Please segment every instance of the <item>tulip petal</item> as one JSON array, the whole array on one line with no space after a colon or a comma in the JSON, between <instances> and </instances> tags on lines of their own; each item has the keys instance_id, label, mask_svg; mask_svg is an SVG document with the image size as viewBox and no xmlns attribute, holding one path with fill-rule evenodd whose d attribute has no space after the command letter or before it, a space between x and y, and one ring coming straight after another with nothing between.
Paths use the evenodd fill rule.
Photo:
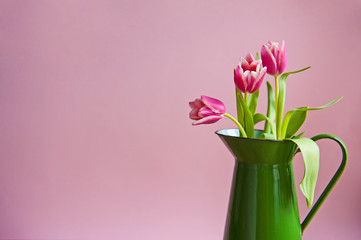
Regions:
<instances>
[{"instance_id":1,"label":"tulip petal","mask_svg":"<svg viewBox=\"0 0 361 240\"><path fill-rule=\"evenodd\" d=\"M264 78L267 71L267 67L264 67L258 75L257 78L254 82L254 84L252 90L251 89L250 93L253 93L257 91L260 87L262 83Z\"/></svg>"},{"instance_id":2,"label":"tulip petal","mask_svg":"<svg viewBox=\"0 0 361 240\"><path fill-rule=\"evenodd\" d=\"M277 63L279 52L279 46L278 42L274 42L270 41L269 42L270 45L268 46Z\"/></svg>"},{"instance_id":3,"label":"tulip petal","mask_svg":"<svg viewBox=\"0 0 361 240\"><path fill-rule=\"evenodd\" d=\"M198 110L194 109L189 113L189 115L190 119L195 120L200 120L201 118L198 114Z\"/></svg>"},{"instance_id":4,"label":"tulip petal","mask_svg":"<svg viewBox=\"0 0 361 240\"><path fill-rule=\"evenodd\" d=\"M257 71L258 68L262 65L262 61L260 60L258 60L253 62L249 65L249 69L246 69L252 71Z\"/></svg>"},{"instance_id":5,"label":"tulip petal","mask_svg":"<svg viewBox=\"0 0 361 240\"><path fill-rule=\"evenodd\" d=\"M206 106L215 113L225 114L225 107L224 103L220 101L217 99L205 96L201 96L202 101L205 105Z\"/></svg>"},{"instance_id":6,"label":"tulip petal","mask_svg":"<svg viewBox=\"0 0 361 240\"><path fill-rule=\"evenodd\" d=\"M251 72L250 73L248 78L250 78L250 83L248 87L247 92L251 93L253 92L252 90L254 87L256 83L256 81L258 77L259 73L253 71Z\"/></svg>"},{"instance_id":7,"label":"tulip petal","mask_svg":"<svg viewBox=\"0 0 361 240\"><path fill-rule=\"evenodd\" d=\"M280 51L278 57L278 74L282 74L285 71L287 63L287 57L286 53L285 40L283 40L282 43Z\"/></svg>"},{"instance_id":8,"label":"tulip petal","mask_svg":"<svg viewBox=\"0 0 361 240\"><path fill-rule=\"evenodd\" d=\"M255 61L255 59L251 53L248 53L245 58L246 61L250 64Z\"/></svg>"},{"instance_id":9,"label":"tulip petal","mask_svg":"<svg viewBox=\"0 0 361 240\"><path fill-rule=\"evenodd\" d=\"M241 57L240 67L245 70L248 70L250 68L250 64L246 59L242 58Z\"/></svg>"},{"instance_id":10,"label":"tulip petal","mask_svg":"<svg viewBox=\"0 0 361 240\"><path fill-rule=\"evenodd\" d=\"M250 92L251 88L252 88L253 80L252 73L256 73L254 71L250 72L251 71L247 71L245 72L245 76L247 83L247 85L246 92Z\"/></svg>"},{"instance_id":11,"label":"tulip petal","mask_svg":"<svg viewBox=\"0 0 361 240\"><path fill-rule=\"evenodd\" d=\"M236 86L241 92L245 92L246 90L246 84L243 77L244 73L243 74L243 69L239 66L238 65L234 72L234 81Z\"/></svg>"},{"instance_id":12,"label":"tulip petal","mask_svg":"<svg viewBox=\"0 0 361 240\"><path fill-rule=\"evenodd\" d=\"M189 101L189 107L190 105L191 109L197 109L198 108L195 103L195 101L191 101L190 103Z\"/></svg>"},{"instance_id":13,"label":"tulip petal","mask_svg":"<svg viewBox=\"0 0 361 240\"><path fill-rule=\"evenodd\" d=\"M192 125L208 124L214 123L218 121L222 118L222 115L212 115L214 116L209 116L201 119L192 123Z\"/></svg>"},{"instance_id":14,"label":"tulip petal","mask_svg":"<svg viewBox=\"0 0 361 240\"><path fill-rule=\"evenodd\" d=\"M257 73L253 71L249 74L250 82L250 83L247 90L248 93L252 93L252 90L254 86L255 82L255 81L257 78Z\"/></svg>"},{"instance_id":15,"label":"tulip petal","mask_svg":"<svg viewBox=\"0 0 361 240\"><path fill-rule=\"evenodd\" d=\"M192 110L195 109L199 110L201 108L205 106L200 98L199 98L194 101L189 102L189 106L190 106Z\"/></svg>"},{"instance_id":16,"label":"tulip petal","mask_svg":"<svg viewBox=\"0 0 361 240\"><path fill-rule=\"evenodd\" d=\"M261 51L261 55L263 66L266 66L267 68L267 73L271 75L277 75L277 65L276 60L272 53L267 45L263 45Z\"/></svg>"},{"instance_id":17,"label":"tulip petal","mask_svg":"<svg viewBox=\"0 0 361 240\"><path fill-rule=\"evenodd\" d=\"M201 108L198 112L198 116L201 118L207 117L212 115L216 115L215 114L212 110L207 107L205 107Z\"/></svg>"},{"instance_id":18,"label":"tulip petal","mask_svg":"<svg viewBox=\"0 0 361 240\"><path fill-rule=\"evenodd\" d=\"M203 107L204 105L201 99L199 98L198 97L195 101L195 105L199 108Z\"/></svg>"}]
</instances>

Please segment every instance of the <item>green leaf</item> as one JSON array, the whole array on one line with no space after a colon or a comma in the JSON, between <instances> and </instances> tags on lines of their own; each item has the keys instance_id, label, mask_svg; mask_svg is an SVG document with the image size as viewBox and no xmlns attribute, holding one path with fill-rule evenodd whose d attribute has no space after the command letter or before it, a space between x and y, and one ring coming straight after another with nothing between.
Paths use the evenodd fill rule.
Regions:
<instances>
[{"instance_id":1,"label":"green leaf","mask_svg":"<svg viewBox=\"0 0 361 240\"><path fill-rule=\"evenodd\" d=\"M270 120L273 123L275 120L275 98L273 89L270 83L267 81L268 99L268 103L267 116ZM270 125L267 121L265 124L264 132L266 133L270 133L271 131L271 123Z\"/></svg>"},{"instance_id":2,"label":"green leaf","mask_svg":"<svg viewBox=\"0 0 361 240\"><path fill-rule=\"evenodd\" d=\"M320 110L328 107L333 105L342 99L343 98L342 96L334 100L327 104L320 107L310 108L308 108L309 111L316 110Z\"/></svg>"},{"instance_id":3,"label":"green leaf","mask_svg":"<svg viewBox=\"0 0 361 240\"><path fill-rule=\"evenodd\" d=\"M318 175L319 167L319 150L318 146L312 139L306 138L301 138L299 139L291 139L291 141L295 142L299 148L302 154L304 162L304 176L302 181L300 185L302 192L306 198L308 208L311 207L313 202L314 197L314 193Z\"/></svg>"},{"instance_id":4,"label":"green leaf","mask_svg":"<svg viewBox=\"0 0 361 240\"><path fill-rule=\"evenodd\" d=\"M249 138L254 138L254 126L253 115L250 110L243 97L241 93L241 92L238 91L237 94L239 96L238 98L240 101L241 105L244 115L244 123L243 125L246 133Z\"/></svg>"},{"instance_id":5,"label":"green leaf","mask_svg":"<svg viewBox=\"0 0 361 240\"><path fill-rule=\"evenodd\" d=\"M304 135L306 131L302 132L301 133L297 135L292 137L292 139L297 139L302 138L300 137Z\"/></svg>"},{"instance_id":6,"label":"green leaf","mask_svg":"<svg viewBox=\"0 0 361 240\"><path fill-rule=\"evenodd\" d=\"M289 138L296 134L303 124L304 123L307 116L307 111L295 111L291 116L287 129L285 134L285 138Z\"/></svg>"},{"instance_id":7,"label":"green leaf","mask_svg":"<svg viewBox=\"0 0 361 240\"><path fill-rule=\"evenodd\" d=\"M249 95L249 108L253 116L255 114L257 106L259 94L259 90L257 90L257 91Z\"/></svg>"},{"instance_id":8,"label":"green leaf","mask_svg":"<svg viewBox=\"0 0 361 240\"><path fill-rule=\"evenodd\" d=\"M301 108L295 109L288 112L286 114L283 121L282 126L281 135L281 139L288 138L292 137L300 129L304 122L306 118L307 114L307 107L303 107Z\"/></svg>"},{"instance_id":9,"label":"green leaf","mask_svg":"<svg viewBox=\"0 0 361 240\"><path fill-rule=\"evenodd\" d=\"M328 107L331 106L336 103L343 98L341 97L340 97L335 100L334 100L327 104L319 107L312 108L306 107L302 107L289 111L285 116L282 124L281 139L288 138L292 137L301 127L305 121L307 115L307 111L309 111L320 110Z\"/></svg>"},{"instance_id":10,"label":"green leaf","mask_svg":"<svg viewBox=\"0 0 361 240\"><path fill-rule=\"evenodd\" d=\"M260 113L256 113L258 114L255 114L253 118L254 124L256 124L262 121L266 121L266 123L268 123L271 129L272 134L270 133L266 133L269 134L274 135L274 140L275 138L276 131L275 127L275 123L272 121L267 117Z\"/></svg>"},{"instance_id":11,"label":"green leaf","mask_svg":"<svg viewBox=\"0 0 361 240\"><path fill-rule=\"evenodd\" d=\"M243 109L241 105L241 99L239 98L243 98L242 95L242 94L236 87L236 97L237 111L237 115L238 121L243 127L244 125L244 113Z\"/></svg>"},{"instance_id":12,"label":"green leaf","mask_svg":"<svg viewBox=\"0 0 361 240\"><path fill-rule=\"evenodd\" d=\"M306 70L312 67L311 66L298 70L290 72L287 72L281 75L280 80L281 81L283 79L287 79L288 75L298 73Z\"/></svg>"},{"instance_id":13,"label":"green leaf","mask_svg":"<svg viewBox=\"0 0 361 240\"><path fill-rule=\"evenodd\" d=\"M259 113L258 113L253 116L254 122L254 124L256 124L264 120L265 116L263 114Z\"/></svg>"},{"instance_id":14,"label":"green leaf","mask_svg":"<svg viewBox=\"0 0 361 240\"><path fill-rule=\"evenodd\" d=\"M258 50L256 54L255 60L259 60L260 58Z\"/></svg>"}]
</instances>

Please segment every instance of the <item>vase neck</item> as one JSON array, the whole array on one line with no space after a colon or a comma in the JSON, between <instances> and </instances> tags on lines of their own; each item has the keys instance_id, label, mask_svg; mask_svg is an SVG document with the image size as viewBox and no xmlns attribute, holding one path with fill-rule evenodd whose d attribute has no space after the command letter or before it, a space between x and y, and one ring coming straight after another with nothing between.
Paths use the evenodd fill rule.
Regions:
<instances>
[{"instance_id":1,"label":"vase neck","mask_svg":"<svg viewBox=\"0 0 361 240\"><path fill-rule=\"evenodd\" d=\"M286 164L292 161L293 157L296 153L297 145L293 142L289 140L284 140L280 141L272 140L259 139L249 138L245 138L237 136L235 132L232 134L231 130L237 131L237 129L227 129L228 131L221 130L217 132L218 135L222 140L233 155L239 162L243 162L259 164Z\"/></svg>"}]
</instances>

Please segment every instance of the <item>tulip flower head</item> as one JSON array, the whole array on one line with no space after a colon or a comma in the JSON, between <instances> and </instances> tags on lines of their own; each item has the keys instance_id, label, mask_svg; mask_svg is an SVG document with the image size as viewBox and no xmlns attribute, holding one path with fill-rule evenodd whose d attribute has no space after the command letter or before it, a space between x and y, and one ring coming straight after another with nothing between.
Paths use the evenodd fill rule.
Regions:
<instances>
[{"instance_id":1,"label":"tulip flower head","mask_svg":"<svg viewBox=\"0 0 361 240\"><path fill-rule=\"evenodd\" d=\"M274 76L281 74L284 72L287 64L287 58L286 53L285 42L283 39L282 43L281 48L280 48L278 43L269 41L268 43L262 46L261 53L261 57L263 65L267 67L267 73Z\"/></svg>"},{"instance_id":2,"label":"tulip flower head","mask_svg":"<svg viewBox=\"0 0 361 240\"><path fill-rule=\"evenodd\" d=\"M191 107L191 111L189 115L192 120L197 120L191 124L195 125L204 124L209 124L214 123L221 119L225 113L225 107L224 103L219 100L209 97L205 96L201 96L201 98L199 98L194 101L189 102L189 106Z\"/></svg>"},{"instance_id":3,"label":"tulip flower head","mask_svg":"<svg viewBox=\"0 0 361 240\"><path fill-rule=\"evenodd\" d=\"M247 54L246 58L241 58L241 60L234 72L234 81L236 86L241 92L246 93L253 93L259 89L261 85L265 75L267 71L267 67L262 67L262 61L260 60L255 60L255 59L250 53L248 54Z\"/></svg>"}]
</instances>

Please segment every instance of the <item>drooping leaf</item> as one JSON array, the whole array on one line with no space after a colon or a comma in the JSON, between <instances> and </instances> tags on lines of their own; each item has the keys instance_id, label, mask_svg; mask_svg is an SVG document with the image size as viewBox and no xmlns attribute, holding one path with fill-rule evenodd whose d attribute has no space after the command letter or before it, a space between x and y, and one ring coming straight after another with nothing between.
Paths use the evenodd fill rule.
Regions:
<instances>
[{"instance_id":1,"label":"drooping leaf","mask_svg":"<svg viewBox=\"0 0 361 240\"><path fill-rule=\"evenodd\" d=\"M254 126L253 115L250 110L248 106L245 101L245 100L240 92L237 92L237 95L239 95L239 98L244 115L244 123L243 125L246 133L249 138L254 138Z\"/></svg>"},{"instance_id":2,"label":"drooping leaf","mask_svg":"<svg viewBox=\"0 0 361 240\"><path fill-rule=\"evenodd\" d=\"M273 89L270 83L267 81L268 99L268 103L267 116L270 120L273 123L275 120L275 98ZM265 124L264 132L266 133L270 133L271 131L271 126L267 121Z\"/></svg>"},{"instance_id":3,"label":"drooping leaf","mask_svg":"<svg viewBox=\"0 0 361 240\"><path fill-rule=\"evenodd\" d=\"M257 90L257 91L249 95L249 108L253 116L255 114L258 102L259 92L259 90Z\"/></svg>"},{"instance_id":4,"label":"drooping leaf","mask_svg":"<svg viewBox=\"0 0 361 240\"><path fill-rule=\"evenodd\" d=\"M319 167L319 150L318 146L312 139L306 138L301 138L299 139L291 139L291 141L295 142L299 148L302 154L304 162L304 176L302 181L300 185L302 192L306 198L308 208L311 207L313 202L314 197L314 193L318 175Z\"/></svg>"}]
</instances>

